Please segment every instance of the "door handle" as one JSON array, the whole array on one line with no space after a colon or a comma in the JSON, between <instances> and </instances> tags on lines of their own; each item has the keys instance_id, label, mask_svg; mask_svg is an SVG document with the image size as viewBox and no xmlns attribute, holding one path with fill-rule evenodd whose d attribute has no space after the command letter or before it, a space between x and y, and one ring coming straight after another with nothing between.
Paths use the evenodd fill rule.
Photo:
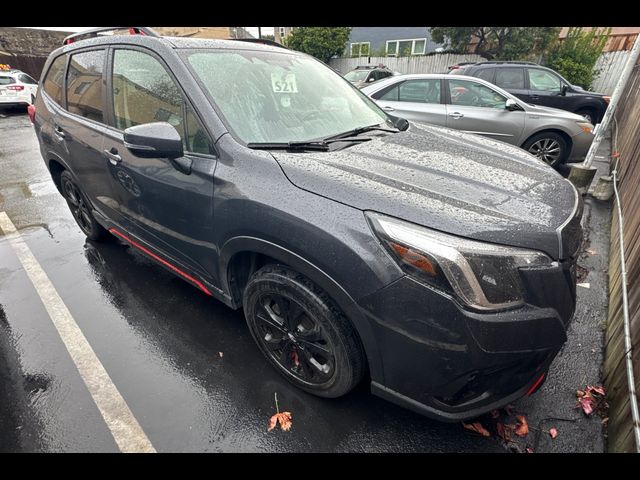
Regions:
<instances>
[{"instance_id":1,"label":"door handle","mask_svg":"<svg viewBox=\"0 0 640 480\"><path fill-rule=\"evenodd\" d=\"M454 113L450 113L447 115L455 119L459 119L465 116L459 112L452 112Z\"/></svg>"},{"instance_id":2,"label":"door handle","mask_svg":"<svg viewBox=\"0 0 640 480\"><path fill-rule=\"evenodd\" d=\"M386 111L394 111L395 109L393 107L389 106L383 106L382 109Z\"/></svg>"},{"instance_id":3,"label":"door handle","mask_svg":"<svg viewBox=\"0 0 640 480\"><path fill-rule=\"evenodd\" d=\"M116 165L120 163L122 159L120 155L118 155L118 151L115 147L108 150L104 150L103 152L105 155L109 160L112 165Z\"/></svg>"},{"instance_id":4,"label":"door handle","mask_svg":"<svg viewBox=\"0 0 640 480\"><path fill-rule=\"evenodd\" d=\"M66 136L64 130L58 125L54 125L54 133L56 137L60 140L66 139L65 138Z\"/></svg>"}]
</instances>

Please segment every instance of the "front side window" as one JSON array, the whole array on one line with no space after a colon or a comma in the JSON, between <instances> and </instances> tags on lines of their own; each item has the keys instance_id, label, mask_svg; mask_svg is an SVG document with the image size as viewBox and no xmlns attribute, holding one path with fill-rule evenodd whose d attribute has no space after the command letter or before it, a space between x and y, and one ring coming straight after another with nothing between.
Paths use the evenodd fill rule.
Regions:
<instances>
[{"instance_id":1,"label":"front side window","mask_svg":"<svg viewBox=\"0 0 640 480\"><path fill-rule=\"evenodd\" d=\"M495 84L500 87L507 90L514 89L525 89L524 69L522 68L506 67L508 68L498 68L496 73Z\"/></svg>"},{"instance_id":2,"label":"front side window","mask_svg":"<svg viewBox=\"0 0 640 480\"><path fill-rule=\"evenodd\" d=\"M59 105L63 105L63 84L67 55L61 55L54 60L50 67L44 80L43 86L44 90L49 96L54 101Z\"/></svg>"},{"instance_id":3,"label":"front side window","mask_svg":"<svg viewBox=\"0 0 640 480\"><path fill-rule=\"evenodd\" d=\"M399 85L398 97L398 101L403 102L430 103L440 103L440 87L441 83L439 79L423 79L421 80L409 80Z\"/></svg>"},{"instance_id":4,"label":"front side window","mask_svg":"<svg viewBox=\"0 0 640 480\"><path fill-rule=\"evenodd\" d=\"M152 56L135 50L116 50L114 56L112 90L116 128L122 130L137 125L156 122L166 122L174 126L183 140L184 151L212 155L214 151L208 135L190 106L185 102L179 89L162 64Z\"/></svg>"},{"instance_id":5,"label":"front side window","mask_svg":"<svg viewBox=\"0 0 640 480\"><path fill-rule=\"evenodd\" d=\"M102 122L104 109L103 100L103 84L102 77L106 53L105 50L96 50L71 55L67 76L66 86L67 90L67 107L70 112L95 121Z\"/></svg>"},{"instance_id":6,"label":"front side window","mask_svg":"<svg viewBox=\"0 0 640 480\"><path fill-rule=\"evenodd\" d=\"M386 114L370 100L333 71L320 62L310 58L286 52L276 52L257 50L228 51L216 50L204 51L200 50L184 54L187 62L212 99L232 131L242 142L249 143L303 141L327 137L365 126L378 125L388 120Z\"/></svg>"},{"instance_id":7,"label":"front side window","mask_svg":"<svg viewBox=\"0 0 640 480\"><path fill-rule=\"evenodd\" d=\"M506 104L506 98L492 89L481 84L465 80L449 80L451 104L458 106L479 107L504 109Z\"/></svg>"},{"instance_id":8,"label":"front side window","mask_svg":"<svg viewBox=\"0 0 640 480\"><path fill-rule=\"evenodd\" d=\"M528 69L528 73L530 86L530 89L535 91L556 92L560 92L561 88L561 81L557 76L545 70L533 69Z\"/></svg>"}]
</instances>

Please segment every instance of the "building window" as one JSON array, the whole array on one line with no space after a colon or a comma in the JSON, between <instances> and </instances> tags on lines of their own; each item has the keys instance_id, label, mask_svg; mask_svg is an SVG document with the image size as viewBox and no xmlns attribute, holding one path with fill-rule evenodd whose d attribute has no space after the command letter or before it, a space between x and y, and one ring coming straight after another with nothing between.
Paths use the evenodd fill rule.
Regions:
<instances>
[{"instance_id":1,"label":"building window","mask_svg":"<svg viewBox=\"0 0 640 480\"><path fill-rule=\"evenodd\" d=\"M358 43L350 43L350 55L359 57L362 56L368 56L370 49L370 42L362 42Z\"/></svg>"},{"instance_id":2,"label":"building window","mask_svg":"<svg viewBox=\"0 0 640 480\"><path fill-rule=\"evenodd\" d=\"M426 53L426 38L419 39L414 39L392 40L386 42L386 52L387 56L399 56L422 55Z\"/></svg>"},{"instance_id":3,"label":"building window","mask_svg":"<svg viewBox=\"0 0 640 480\"><path fill-rule=\"evenodd\" d=\"M286 35L285 31L285 27L280 27L279 34L280 32L280 38L283 39Z\"/></svg>"}]
</instances>

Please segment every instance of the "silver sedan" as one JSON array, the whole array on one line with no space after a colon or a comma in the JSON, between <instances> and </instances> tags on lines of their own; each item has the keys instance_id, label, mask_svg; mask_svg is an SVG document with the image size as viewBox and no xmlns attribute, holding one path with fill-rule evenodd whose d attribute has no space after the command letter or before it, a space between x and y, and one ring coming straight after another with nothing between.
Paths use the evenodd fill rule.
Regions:
<instances>
[{"instance_id":1,"label":"silver sedan","mask_svg":"<svg viewBox=\"0 0 640 480\"><path fill-rule=\"evenodd\" d=\"M482 79L457 75L433 74L398 75L367 85L360 90L378 103L383 109L392 115L404 118L410 121L430 123L490 137L522 148L554 167L564 162L577 162L583 160L593 140L593 126L581 116L562 110L528 104L500 88Z\"/></svg>"}]
</instances>

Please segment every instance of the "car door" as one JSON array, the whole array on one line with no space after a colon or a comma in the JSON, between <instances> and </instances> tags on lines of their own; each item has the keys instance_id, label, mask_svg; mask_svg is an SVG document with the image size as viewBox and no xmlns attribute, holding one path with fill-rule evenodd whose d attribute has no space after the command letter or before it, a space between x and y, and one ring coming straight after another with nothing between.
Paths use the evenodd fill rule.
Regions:
<instances>
[{"instance_id":1,"label":"car door","mask_svg":"<svg viewBox=\"0 0 640 480\"><path fill-rule=\"evenodd\" d=\"M529 96L529 102L533 104L568 110L570 109L570 100L567 96L562 94L563 81L559 76L547 70L536 68L527 68L527 73Z\"/></svg>"},{"instance_id":2,"label":"car door","mask_svg":"<svg viewBox=\"0 0 640 480\"><path fill-rule=\"evenodd\" d=\"M113 189L110 180L110 167L103 154L104 137L108 129L103 115L105 102L103 74L106 63L106 48L99 48L70 53L64 80L63 88L65 93L63 100L63 108L56 109L52 119L53 135L59 145L58 150L76 178L80 187L88 197L94 208L107 217L112 217L118 212L113 209Z\"/></svg>"},{"instance_id":3,"label":"car door","mask_svg":"<svg viewBox=\"0 0 640 480\"><path fill-rule=\"evenodd\" d=\"M372 96L383 109L393 115L412 121L421 122L444 126L446 125L446 108L442 101L442 80L438 78L430 78L428 79L412 79L398 82L376 93Z\"/></svg>"},{"instance_id":4,"label":"car door","mask_svg":"<svg viewBox=\"0 0 640 480\"><path fill-rule=\"evenodd\" d=\"M124 227L164 254L204 276L216 279L213 264L217 250L213 242L213 181L217 158L209 135L178 83L159 57L138 49L118 48L112 50L108 83L110 115L113 127L105 141L105 154L113 165L113 179L118 199L118 208L126 220ZM174 161L163 158L138 158L124 146L123 132L128 127L154 122L166 122L174 126L183 140L184 156L180 161L181 165L191 165L186 171Z\"/></svg>"},{"instance_id":5,"label":"car door","mask_svg":"<svg viewBox=\"0 0 640 480\"><path fill-rule=\"evenodd\" d=\"M525 122L525 113L521 110L511 111L506 109L506 97L488 86L472 80L452 79L447 79L447 119L446 126L470 133L483 135L515 145L519 145Z\"/></svg>"}]
</instances>

